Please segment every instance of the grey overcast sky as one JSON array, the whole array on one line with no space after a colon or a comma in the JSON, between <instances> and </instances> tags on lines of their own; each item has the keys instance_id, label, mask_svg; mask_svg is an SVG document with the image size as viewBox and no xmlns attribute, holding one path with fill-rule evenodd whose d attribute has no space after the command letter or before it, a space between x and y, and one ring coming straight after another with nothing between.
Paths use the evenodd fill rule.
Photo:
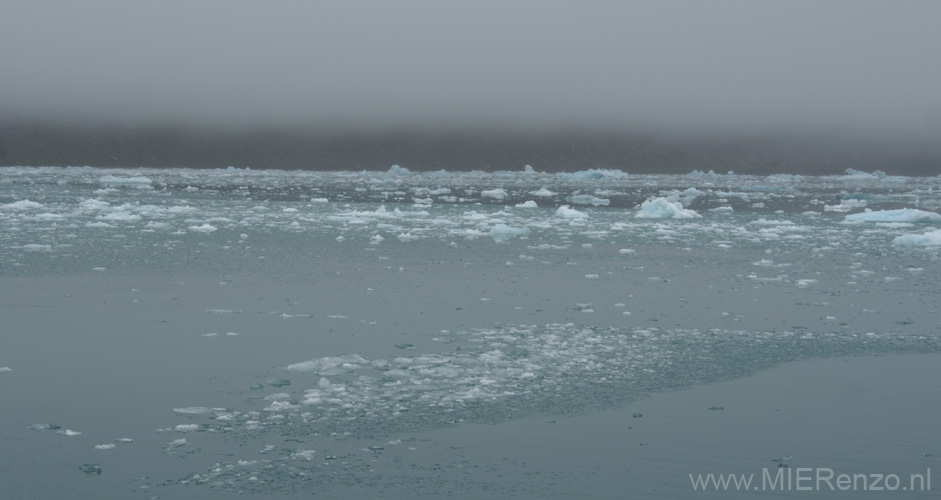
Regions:
<instances>
[{"instance_id":1,"label":"grey overcast sky","mask_svg":"<svg viewBox=\"0 0 941 500\"><path fill-rule=\"evenodd\" d=\"M329 1L157 0L13 0L0 7L0 113L7 117L128 124L271 125L315 124L331 128L370 129L399 126L503 126L539 130L561 127L630 127L665 131L733 133L761 129L843 129L917 135L931 133L941 105L941 1L789 0L646 1L474 0Z\"/></svg>"}]
</instances>

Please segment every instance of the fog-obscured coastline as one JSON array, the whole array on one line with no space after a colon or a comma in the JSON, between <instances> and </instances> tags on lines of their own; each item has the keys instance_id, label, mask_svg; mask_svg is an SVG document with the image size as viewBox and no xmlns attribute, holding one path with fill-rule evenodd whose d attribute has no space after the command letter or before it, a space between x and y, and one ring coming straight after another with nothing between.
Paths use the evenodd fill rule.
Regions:
<instances>
[{"instance_id":1,"label":"fog-obscured coastline","mask_svg":"<svg viewBox=\"0 0 941 500\"><path fill-rule=\"evenodd\" d=\"M850 168L868 171L881 170L894 175L933 176L941 174L941 141L932 141L930 136L904 138L848 135L836 133L760 132L739 135L677 134L669 135L638 130L596 130L576 129L528 132L519 130L460 128L438 130L396 129L381 131L334 131L311 127L275 127L227 129L213 129L182 126L91 126L24 123L0 125L0 166L78 166L140 168L226 168L330 170L386 170L394 163L415 171L521 170L527 163L538 171L555 172L611 167L633 173L686 173L695 169L722 173L757 174L786 173L817 175L839 174Z\"/></svg>"}]
</instances>

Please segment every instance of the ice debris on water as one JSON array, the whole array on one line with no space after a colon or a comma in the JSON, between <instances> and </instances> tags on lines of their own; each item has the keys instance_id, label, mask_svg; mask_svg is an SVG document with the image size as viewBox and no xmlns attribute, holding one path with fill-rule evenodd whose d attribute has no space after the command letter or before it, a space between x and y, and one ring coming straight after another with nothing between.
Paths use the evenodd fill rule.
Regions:
<instances>
[{"instance_id":1,"label":"ice debris on water","mask_svg":"<svg viewBox=\"0 0 941 500\"><path fill-rule=\"evenodd\" d=\"M0 367L0 373L5 372L11 372L12 370L12 368L4 366L5 367Z\"/></svg>"},{"instance_id":2,"label":"ice debris on water","mask_svg":"<svg viewBox=\"0 0 941 500\"><path fill-rule=\"evenodd\" d=\"M699 218L702 216L693 210L688 209L684 209L682 204L679 201L673 202L664 197L659 197L644 201L641 206L641 210L635 214L635 218L668 219L688 219Z\"/></svg>"},{"instance_id":3,"label":"ice debris on water","mask_svg":"<svg viewBox=\"0 0 941 500\"><path fill-rule=\"evenodd\" d=\"M57 431L57 435L58 434L66 436L71 437L77 436L82 434L82 432L76 431L74 431L70 429L64 429L66 430L61 430Z\"/></svg>"},{"instance_id":4,"label":"ice debris on water","mask_svg":"<svg viewBox=\"0 0 941 500\"><path fill-rule=\"evenodd\" d=\"M892 244L899 246L941 246L941 229L937 229L920 234L910 234L897 237L892 240Z\"/></svg>"},{"instance_id":5,"label":"ice debris on water","mask_svg":"<svg viewBox=\"0 0 941 500\"><path fill-rule=\"evenodd\" d=\"M95 449L100 450L108 450L116 448L116 445L112 443L108 443L106 444L99 444L94 446Z\"/></svg>"},{"instance_id":6,"label":"ice debris on water","mask_svg":"<svg viewBox=\"0 0 941 500\"><path fill-rule=\"evenodd\" d=\"M44 430L55 430L60 429L60 426L54 424L44 423L37 423L29 426L28 429L33 430L39 431Z\"/></svg>"},{"instance_id":7,"label":"ice debris on water","mask_svg":"<svg viewBox=\"0 0 941 500\"><path fill-rule=\"evenodd\" d=\"M102 468L97 464L93 464L87 463L79 466L79 470L87 474L91 474L100 475L102 472Z\"/></svg>"},{"instance_id":8,"label":"ice debris on water","mask_svg":"<svg viewBox=\"0 0 941 500\"><path fill-rule=\"evenodd\" d=\"M521 236L525 236L530 234L530 230L525 227L519 228L511 227L502 223L498 223L490 230L489 234L495 241L499 243L507 241L514 237Z\"/></svg>"},{"instance_id":9,"label":"ice debris on water","mask_svg":"<svg viewBox=\"0 0 941 500\"><path fill-rule=\"evenodd\" d=\"M868 208L863 212L845 216L846 222L937 222L941 221L941 214L917 209L904 208L906 209L884 210L874 211Z\"/></svg>"},{"instance_id":10,"label":"ice debris on water","mask_svg":"<svg viewBox=\"0 0 941 500\"><path fill-rule=\"evenodd\" d=\"M557 218L574 219L585 219L589 218L589 214L573 209L567 205L561 205L557 210L555 214Z\"/></svg>"}]
</instances>

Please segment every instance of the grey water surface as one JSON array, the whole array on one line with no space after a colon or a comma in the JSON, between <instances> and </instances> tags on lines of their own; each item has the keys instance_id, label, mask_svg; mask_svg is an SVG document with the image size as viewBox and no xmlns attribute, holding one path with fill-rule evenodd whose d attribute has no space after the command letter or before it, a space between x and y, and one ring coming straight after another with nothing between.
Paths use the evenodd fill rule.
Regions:
<instances>
[{"instance_id":1,"label":"grey water surface","mask_svg":"<svg viewBox=\"0 0 941 500\"><path fill-rule=\"evenodd\" d=\"M941 249L941 180L849 171L843 176L632 175L606 169L554 175L528 171L495 173L319 172L228 170L119 170L9 167L0 174L0 431L3 498L227 498L236 493L258 498L653 498L759 494L777 497L895 495L928 499L934 492L900 490L941 456L938 286ZM689 474L762 474L764 468L897 475L904 479L896 491L696 491Z\"/></svg>"}]
</instances>

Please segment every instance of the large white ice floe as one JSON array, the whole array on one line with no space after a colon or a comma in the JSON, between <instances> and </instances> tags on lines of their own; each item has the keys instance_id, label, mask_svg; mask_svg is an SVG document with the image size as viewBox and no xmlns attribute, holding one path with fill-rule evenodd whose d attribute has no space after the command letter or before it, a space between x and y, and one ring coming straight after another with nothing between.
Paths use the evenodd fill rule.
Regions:
<instances>
[{"instance_id":1,"label":"large white ice floe","mask_svg":"<svg viewBox=\"0 0 941 500\"><path fill-rule=\"evenodd\" d=\"M885 210L873 211L869 209L863 212L845 216L845 220L849 222L936 222L941 221L941 214L933 212L916 209L904 208L906 209Z\"/></svg>"},{"instance_id":2,"label":"large white ice floe","mask_svg":"<svg viewBox=\"0 0 941 500\"><path fill-rule=\"evenodd\" d=\"M941 229L937 229L921 234L912 234L900 236L893 239L892 244L899 246L941 246Z\"/></svg>"},{"instance_id":3,"label":"large white ice floe","mask_svg":"<svg viewBox=\"0 0 941 500\"><path fill-rule=\"evenodd\" d=\"M680 202L672 202L662 196L654 199L647 200L642 203L640 211L634 217L639 218L668 219L689 219L702 217L698 213L690 209L684 209Z\"/></svg>"}]
</instances>

